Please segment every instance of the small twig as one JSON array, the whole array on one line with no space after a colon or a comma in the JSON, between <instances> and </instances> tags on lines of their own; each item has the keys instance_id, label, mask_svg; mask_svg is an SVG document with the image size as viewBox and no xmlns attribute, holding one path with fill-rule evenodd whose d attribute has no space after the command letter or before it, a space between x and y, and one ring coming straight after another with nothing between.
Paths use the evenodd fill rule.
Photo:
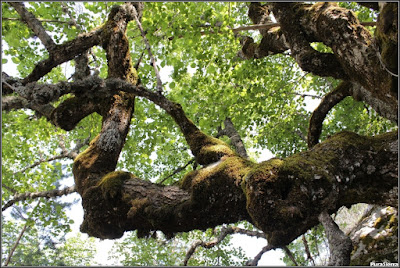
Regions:
<instances>
[{"instance_id":1,"label":"small twig","mask_svg":"<svg viewBox=\"0 0 400 268\"><path fill-rule=\"evenodd\" d=\"M54 23L60 23L64 24L73 25L73 22L71 21L64 21L54 20L42 19L38 19L39 22ZM2 20L15 21L19 21L24 22L23 19L19 18L12 18L2 17Z\"/></svg>"},{"instance_id":2,"label":"small twig","mask_svg":"<svg viewBox=\"0 0 400 268\"><path fill-rule=\"evenodd\" d=\"M142 60L144 53L144 52L143 50L139 58L135 64L134 67L136 71L137 71Z\"/></svg>"},{"instance_id":3,"label":"small twig","mask_svg":"<svg viewBox=\"0 0 400 268\"><path fill-rule=\"evenodd\" d=\"M183 264L186 267L189 260L194 253L197 248L197 247L201 246L205 248L211 248L219 244L227 235L237 233L245 234L251 236L253 236L266 239L265 238L265 234L260 232L255 231L251 231L235 227L227 226L229 227L222 227L221 231L218 237L217 238L216 236L214 240L208 242L204 242L200 240L195 241L190 248L186 254Z\"/></svg>"},{"instance_id":4,"label":"small twig","mask_svg":"<svg viewBox=\"0 0 400 268\"><path fill-rule=\"evenodd\" d=\"M159 182L161 184L169 178L185 169L185 168L191 164L195 161L195 158L193 158L183 166L176 169L174 172L163 179L161 180L163 181Z\"/></svg>"},{"instance_id":5,"label":"small twig","mask_svg":"<svg viewBox=\"0 0 400 268\"><path fill-rule=\"evenodd\" d=\"M67 23L70 25L71 25L75 26L78 30L82 31L81 27L77 23L74 17L70 11L69 11L68 7L65 3L61 1L60 4L61 2L63 12L67 14L70 18L71 20Z\"/></svg>"},{"instance_id":6,"label":"small twig","mask_svg":"<svg viewBox=\"0 0 400 268\"><path fill-rule=\"evenodd\" d=\"M147 38L144 30L141 23L138 18L136 8L134 7L133 6L134 12L133 12L135 20L140 31L144 41L150 58L156 75L157 83L157 91L160 93L162 93L163 89L161 78L156 64L156 61L151 51L151 48L149 42Z\"/></svg>"},{"instance_id":7,"label":"small twig","mask_svg":"<svg viewBox=\"0 0 400 268\"><path fill-rule=\"evenodd\" d=\"M33 164L13 173L13 175L15 175L19 173L22 173L29 169L33 168L41 164L46 162L50 162L55 160L65 158L66 156L62 154L60 155L54 156L47 159L41 160L39 160L33 163Z\"/></svg>"},{"instance_id":8,"label":"small twig","mask_svg":"<svg viewBox=\"0 0 400 268\"><path fill-rule=\"evenodd\" d=\"M59 136L60 138L59 144L63 152L59 155L51 157L47 159L38 160L31 165L26 167L21 170L14 172L13 175L20 173L22 173L29 169L33 168L43 163L65 158L69 158L73 160L75 159L78 154L79 151L83 146L88 144L88 139L84 139L86 140L84 142L80 142L78 141L76 147L69 151L66 150L64 142L62 136Z\"/></svg>"}]
</instances>

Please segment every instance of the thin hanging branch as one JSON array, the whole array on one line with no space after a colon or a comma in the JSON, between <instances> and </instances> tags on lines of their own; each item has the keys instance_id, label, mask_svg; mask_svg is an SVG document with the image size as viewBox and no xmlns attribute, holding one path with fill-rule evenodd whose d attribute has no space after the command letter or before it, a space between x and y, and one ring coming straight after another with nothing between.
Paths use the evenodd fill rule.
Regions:
<instances>
[{"instance_id":1,"label":"thin hanging branch","mask_svg":"<svg viewBox=\"0 0 400 268\"><path fill-rule=\"evenodd\" d=\"M136 9L134 6L134 13L133 11L134 17L134 18L140 31L146 46L146 48L147 50L156 75L157 83L157 90L160 94L163 90L163 88L161 78L157 67L155 58L152 53L150 45L145 32L139 19L137 15Z\"/></svg>"},{"instance_id":2,"label":"thin hanging branch","mask_svg":"<svg viewBox=\"0 0 400 268\"><path fill-rule=\"evenodd\" d=\"M177 168L174 172L163 179L159 182L161 184L165 182L166 180L182 171L188 166L194 162L195 162L195 158L192 158L191 160L187 162L184 166Z\"/></svg>"},{"instance_id":3,"label":"thin hanging branch","mask_svg":"<svg viewBox=\"0 0 400 268\"><path fill-rule=\"evenodd\" d=\"M304 234L303 233L302 238L303 244L305 248L305 251L307 255L307 260L310 260L311 261L313 266L315 266L315 262L310 252L307 240Z\"/></svg>"},{"instance_id":4,"label":"thin hanging branch","mask_svg":"<svg viewBox=\"0 0 400 268\"><path fill-rule=\"evenodd\" d=\"M49 198L57 197L67 195L76 192L75 186L71 186L65 188L61 190L56 189L54 190L40 192L32 193L28 193L16 194L13 199L9 201L2 207L2 211L3 211L10 207L14 204L19 201L23 201L29 199L34 199L42 197Z\"/></svg>"},{"instance_id":5,"label":"thin hanging branch","mask_svg":"<svg viewBox=\"0 0 400 268\"><path fill-rule=\"evenodd\" d=\"M11 250L4 264L4 266L8 266L9 262L10 262L13 255L23 235L28 228L28 221L26 221L24 226L19 235L16 241L11 249Z\"/></svg>"},{"instance_id":6,"label":"thin hanging branch","mask_svg":"<svg viewBox=\"0 0 400 268\"><path fill-rule=\"evenodd\" d=\"M283 246L285 247L282 247L285 252L289 257L296 267L297 265L298 267L298 264L295 259L292 253L287 246Z\"/></svg>"},{"instance_id":7,"label":"thin hanging branch","mask_svg":"<svg viewBox=\"0 0 400 268\"><path fill-rule=\"evenodd\" d=\"M25 222L24 226L21 231L9 254L7 257L6 262L5 260L4 266L8 266L15 251L20 242L21 239L28 228L29 227L28 222L30 218L26 219L25 218ZM32 211L32 212L39 206L40 202L40 200L36 205Z\"/></svg>"},{"instance_id":8,"label":"thin hanging branch","mask_svg":"<svg viewBox=\"0 0 400 268\"><path fill-rule=\"evenodd\" d=\"M236 227L229 226L227 227L223 227L221 230L220 234L214 240L207 242L206 242L199 240L195 241L187 252L184 260L183 265L186 266L189 260L199 246L206 248L211 248L217 245L223 241L227 235L238 233L259 238L264 238L265 240L265 234L261 232L256 231L252 231Z\"/></svg>"},{"instance_id":9,"label":"thin hanging branch","mask_svg":"<svg viewBox=\"0 0 400 268\"><path fill-rule=\"evenodd\" d=\"M66 21L54 20L42 19L38 19L39 22L52 23L59 23L64 24L73 25L73 21ZM2 20L5 21L19 21L24 22L24 20L20 18L14 18L2 17Z\"/></svg>"}]
</instances>

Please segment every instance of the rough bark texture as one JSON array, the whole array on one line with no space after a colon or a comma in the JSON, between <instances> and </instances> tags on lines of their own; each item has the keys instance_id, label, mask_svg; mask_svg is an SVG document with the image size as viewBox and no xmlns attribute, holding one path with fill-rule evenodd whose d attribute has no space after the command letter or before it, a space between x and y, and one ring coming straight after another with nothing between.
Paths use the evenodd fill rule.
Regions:
<instances>
[{"instance_id":1,"label":"rough bark texture","mask_svg":"<svg viewBox=\"0 0 400 268\"><path fill-rule=\"evenodd\" d=\"M369 212L349 233L354 245L353 252L352 252L350 265L360 266L365 265L370 265L375 262L380 263L388 262L393 263L398 263L398 213L396 209L392 207L386 207L376 206L369 211Z\"/></svg>"},{"instance_id":2,"label":"rough bark texture","mask_svg":"<svg viewBox=\"0 0 400 268\"><path fill-rule=\"evenodd\" d=\"M7 94L15 93L19 95L2 98L3 111L25 107L39 112L56 125L66 130L73 129L80 120L95 111L103 117L101 132L90 143L89 147L75 158L73 168L76 190L82 197L85 218L80 229L92 236L111 239L121 237L125 231L138 230L138 236L146 236L151 230L161 230L170 237L177 232L208 228L247 219L266 234L269 244L265 249L284 247L321 221L332 231L336 228L326 216L342 207L362 202L397 207L398 167L397 131L373 137L365 137L349 132L341 132L318 144L323 120L330 109L347 95L368 103L383 116L397 123L397 62L390 58L397 46L397 6L391 3L384 5L378 21L376 42L351 12L331 3L304 4L300 3L273 3L269 5L251 4L249 15L256 25L268 22L268 15L271 10L281 27L261 30L263 38L259 46L248 38L243 38L243 58L256 58L289 50L302 69L317 75L330 76L344 80L340 87L326 96L311 118L309 138L310 150L282 159L275 158L261 163L249 162L240 137L235 140L230 120L225 122L225 132L237 146L237 154L225 143L202 132L185 114L180 104L170 101L160 92L151 91L138 84L138 77L131 61L128 41L125 33L128 22L137 14L140 20L143 3L132 2L112 7L105 25L64 44L53 46L31 15L26 13L22 5L15 2L15 8L27 24L52 51L48 59L38 63L30 75L20 81L3 75L2 84ZM201 168L185 175L178 186L164 186L144 181L132 174L115 170L119 155L124 145L134 110L135 97L143 97L158 105L174 119ZM62 82L55 85L35 83L55 66L72 59L77 61L77 74L71 83ZM108 75L106 80L89 75L85 53L93 45L101 45L107 53ZM310 42L320 41L332 48L333 53L319 53L311 48ZM68 93L75 95L54 108L50 103ZM334 265L347 264L346 254L341 254L342 262L333 255ZM335 235L329 232L330 242L334 243Z\"/></svg>"},{"instance_id":3,"label":"rough bark texture","mask_svg":"<svg viewBox=\"0 0 400 268\"><path fill-rule=\"evenodd\" d=\"M328 76L349 81L359 86L351 94L355 99L365 101L382 116L394 122L398 122L397 54L398 46L397 35L398 31L397 14L397 3L389 3L384 5L378 18L376 31L374 37L361 25L354 13L346 9L338 7L336 3L318 3L313 5L300 3L272 3L268 5L281 27L269 30L279 33L272 39L276 41L262 41L256 45L251 37L245 37L241 39L242 49L239 54L245 59L263 57L290 49L292 56L303 70L321 76ZM261 17L260 13L269 14L268 9L258 4L254 4L253 9L258 8L258 12L248 12L253 22L257 23ZM333 53L321 53L311 48L310 42L321 42L332 49ZM263 39L273 40L266 37L267 33L262 32Z\"/></svg>"},{"instance_id":4,"label":"rough bark texture","mask_svg":"<svg viewBox=\"0 0 400 268\"><path fill-rule=\"evenodd\" d=\"M342 232L337 225L332 219L330 215L325 211L319 215L319 219L323 226L324 226L327 237L328 237L330 254L329 264L327 265L334 266L348 266L350 263L350 255L352 248L352 244L351 239Z\"/></svg>"}]
</instances>

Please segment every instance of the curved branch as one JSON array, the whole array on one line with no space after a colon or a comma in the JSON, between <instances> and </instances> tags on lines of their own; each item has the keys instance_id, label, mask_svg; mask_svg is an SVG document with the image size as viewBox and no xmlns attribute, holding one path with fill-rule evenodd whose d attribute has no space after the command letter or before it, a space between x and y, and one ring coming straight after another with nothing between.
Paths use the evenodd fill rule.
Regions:
<instances>
[{"instance_id":1,"label":"curved branch","mask_svg":"<svg viewBox=\"0 0 400 268\"><path fill-rule=\"evenodd\" d=\"M271 245L266 245L268 246L263 247L261 251L255 256L253 260L249 260L246 264L248 266L257 266L257 265L263 254L271 250L275 249L275 247Z\"/></svg>"},{"instance_id":2,"label":"curved branch","mask_svg":"<svg viewBox=\"0 0 400 268\"><path fill-rule=\"evenodd\" d=\"M303 4L295 3L284 3L280 2L271 4L274 15L281 25L281 28L291 49L292 56L303 70L319 76L330 76L339 79L348 79L348 76L343 69L340 63L337 59L334 54L326 53L320 53L312 48L302 27L300 21L300 16L294 11L301 8Z\"/></svg>"},{"instance_id":3,"label":"curved branch","mask_svg":"<svg viewBox=\"0 0 400 268\"><path fill-rule=\"evenodd\" d=\"M333 107L340 102L346 97L351 95L351 91L352 83L348 82L342 82L336 89L324 96L319 105L314 111L310 119L307 140L308 148L312 148L314 146L319 143L319 138L321 134L323 122L326 116Z\"/></svg>"},{"instance_id":4,"label":"curved branch","mask_svg":"<svg viewBox=\"0 0 400 268\"><path fill-rule=\"evenodd\" d=\"M67 42L61 45L57 45L53 50L53 54L49 58L37 63L33 70L27 77L22 80L22 84L25 85L31 82L37 81L57 66L67 61L74 59L78 55L82 53L92 47L101 43L101 33L103 32L103 28L99 28L92 31L88 33L81 34L75 39Z\"/></svg>"}]
</instances>

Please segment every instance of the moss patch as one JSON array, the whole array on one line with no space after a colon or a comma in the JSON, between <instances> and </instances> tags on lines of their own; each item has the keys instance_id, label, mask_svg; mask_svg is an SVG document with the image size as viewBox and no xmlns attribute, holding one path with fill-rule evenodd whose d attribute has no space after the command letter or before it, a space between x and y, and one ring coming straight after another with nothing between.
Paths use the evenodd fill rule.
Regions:
<instances>
[{"instance_id":1,"label":"moss patch","mask_svg":"<svg viewBox=\"0 0 400 268\"><path fill-rule=\"evenodd\" d=\"M119 171L115 171L109 173L102 177L98 184L102 192L102 196L106 199L112 199L116 197L120 194L121 194L121 190L125 181L130 179L133 178L131 173L127 172Z\"/></svg>"}]
</instances>

